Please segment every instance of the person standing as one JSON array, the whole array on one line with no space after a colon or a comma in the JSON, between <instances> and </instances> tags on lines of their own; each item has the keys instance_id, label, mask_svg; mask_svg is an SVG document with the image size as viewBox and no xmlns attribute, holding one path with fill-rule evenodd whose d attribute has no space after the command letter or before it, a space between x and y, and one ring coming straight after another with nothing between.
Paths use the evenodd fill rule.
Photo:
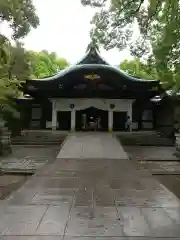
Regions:
<instances>
[{"instance_id":1,"label":"person standing","mask_svg":"<svg viewBox=\"0 0 180 240\"><path fill-rule=\"evenodd\" d=\"M129 116L127 116L127 121L126 119L125 127L126 131L131 132L132 130L132 122Z\"/></svg>"}]
</instances>

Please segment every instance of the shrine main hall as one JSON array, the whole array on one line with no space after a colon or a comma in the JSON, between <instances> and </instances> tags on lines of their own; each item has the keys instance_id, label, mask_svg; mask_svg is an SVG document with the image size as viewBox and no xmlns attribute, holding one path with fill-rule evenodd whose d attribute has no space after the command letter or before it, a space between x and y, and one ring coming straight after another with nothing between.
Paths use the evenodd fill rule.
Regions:
<instances>
[{"instance_id":1,"label":"shrine main hall","mask_svg":"<svg viewBox=\"0 0 180 240\"><path fill-rule=\"evenodd\" d=\"M138 78L127 74L118 68L110 65L102 58L96 48L91 45L89 49L81 60L74 65L60 71L56 75L40 79L27 80L23 87L24 98L18 100L21 107L21 128L30 130L35 129L41 129L74 131L91 130L94 128L100 131L124 131L127 117L132 121L132 131L145 130L150 130L167 127L169 126L171 120L166 117L169 116L167 104L156 99L165 93L158 80L147 80Z\"/></svg>"}]
</instances>

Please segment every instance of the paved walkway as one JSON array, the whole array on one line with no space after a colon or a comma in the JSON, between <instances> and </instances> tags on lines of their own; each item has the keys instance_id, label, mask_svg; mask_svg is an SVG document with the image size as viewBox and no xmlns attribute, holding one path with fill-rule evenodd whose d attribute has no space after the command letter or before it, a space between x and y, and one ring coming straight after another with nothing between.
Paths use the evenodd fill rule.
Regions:
<instances>
[{"instance_id":1,"label":"paved walkway","mask_svg":"<svg viewBox=\"0 0 180 240\"><path fill-rule=\"evenodd\" d=\"M72 158L83 159L94 159L92 158L101 159L119 159L123 160L128 159L128 157L123 148L120 144L116 137L109 133L101 133L92 132L88 133L78 133L70 134L67 138L65 143L57 157L58 159L60 158L64 158L68 159Z\"/></svg>"},{"instance_id":2,"label":"paved walkway","mask_svg":"<svg viewBox=\"0 0 180 240\"><path fill-rule=\"evenodd\" d=\"M45 166L29 181L17 192L12 195L0 208L0 239L7 240L88 240L107 240L111 239L118 240L151 240L161 237L164 239L169 240L173 238L180 239L180 202L176 197L151 176L151 174L140 165L130 160L99 158L84 159L82 158L76 159L77 155L70 159L60 157L53 163L49 163ZM104 135L105 142L109 139L108 135Z\"/></svg>"}]
</instances>

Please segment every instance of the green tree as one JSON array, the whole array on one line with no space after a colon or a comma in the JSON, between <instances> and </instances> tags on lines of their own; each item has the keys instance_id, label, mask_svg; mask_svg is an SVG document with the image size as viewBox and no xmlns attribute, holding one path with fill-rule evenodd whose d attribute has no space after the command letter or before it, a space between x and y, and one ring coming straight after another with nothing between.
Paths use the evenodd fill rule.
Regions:
<instances>
[{"instance_id":1,"label":"green tree","mask_svg":"<svg viewBox=\"0 0 180 240\"><path fill-rule=\"evenodd\" d=\"M21 85L21 83L25 81L30 75L30 69L28 60L27 55L27 53L20 42L16 42L15 46L8 45L9 50L8 51L8 55L6 55L6 61L2 62L4 63L0 65L0 114L3 114L8 112L9 110L12 114L17 116L17 112L13 111L15 106L13 102L15 102L13 100L21 95L20 89Z\"/></svg>"},{"instance_id":2,"label":"green tree","mask_svg":"<svg viewBox=\"0 0 180 240\"><path fill-rule=\"evenodd\" d=\"M28 56L28 52L24 49L23 44L20 42L16 42L16 46L12 46L11 55L10 61L8 65L9 69L8 70L8 77L9 79L13 79L13 78L18 80L21 82L25 81L30 75L30 64Z\"/></svg>"},{"instance_id":3,"label":"green tree","mask_svg":"<svg viewBox=\"0 0 180 240\"><path fill-rule=\"evenodd\" d=\"M1 23L5 21L9 23L10 26L13 31L12 37L15 39L19 39L26 36L29 32L30 32L31 28L35 28L37 27L39 23L39 19L37 15L36 14L35 8L32 2L32 0L1 0L0 3L0 15Z\"/></svg>"},{"instance_id":4,"label":"green tree","mask_svg":"<svg viewBox=\"0 0 180 240\"><path fill-rule=\"evenodd\" d=\"M7 79L0 79L0 115L4 117L6 117L7 112L8 113L14 118L18 118L19 116L18 111L16 111L16 105L14 101L14 97L17 97L19 93L18 93L17 89L13 86L12 86L10 82L7 82Z\"/></svg>"},{"instance_id":5,"label":"green tree","mask_svg":"<svg viewBox=\"0 0 180 240\"><path fill-rule=\"evenodd\" d=\"M0 0L0 20L2 25L4 21L5 22L10 24L9 25L12 30L12 38L16 41L16 45L12 47L10 40L0 33L0 115L4 112L13 110L14 108L13 97L17 97L19 93L19 87L20 81L24 81L26 74L28 77L28 64L26 61L26 54L23 48L22 44L17 41L25 36L30 32L31 28L35 28L39 25L39 20L35 12L35 9L32 3L32 0L18 0L14 1L10 0Z\"/></svg>"},{"instance_id":6,"label":"green tree","mask_svg":"<svg viewBox=\"0 0 180 240\"><path fill-rule=\"evenodd\" d=\"M17 40L25 36L30 32L31 28L35 28L37 27L39 23L39 19L35 12L35 8L32 3L32 0L23 0L25 1L19 0L14 1L10 0L1 0L0 3L0 21L2 25L4 21L5 22L10 24L9 25L12 30L12 35L13 39ZM9 40L2 34L0 34L0 57L6 61L7 56L5 55L9 54L7 48L7 42L9 46ZM2 65L2 60L1 63Z\"/></svg>"},{"instance_id":7,"label":"green tree","mask_svg":"<svg viewBox=\"0 0 180 240\"><path fill-rule=\"evenodd\" d=\"M69 65L68 61L66 59L62 58L58 58L57 61L57 67L58 71L61 70L62 70L68 67Z\"/></svg>"},{"instance_id":8,"label":"green tree","mask_svg":"<svg viewBox=\"0 0 180 240\"><path fill-rule=\"evenodd\" d=\"M180 7L179 0L147 0L149 1L141 0L111 0L109 4L107 0L81 0L84 5L88 5L100 8L92 19L92 25L91 38L99 44L103 45L107 50L115 47L121 50L128 48L133 56L140 57L148 54L150 59L156 67L159 78L164 81L165 86L168 87L175 88L176 90L180 88L180 81L179 77L180 67L180 27L179 29L180 21ZM140 34L137 34L138 30Z\"/></svg>"},{"instance_id":9,"label":"green tree","mask_svg":"<svg viewBox=\"0 0 180 240\"><path fill-rule=\"evenodd\" d=\"M121 69L131 75L142 79L151 80L156 80L158 77L156 69L154 67L147 64L141 62L140 59L136 58L132 59L134 60L124 60L120 65L120 69Z\"/></svg>"},{"instance_id":10,"label":"green tree","mask_svg":"<svg viewBox=\"0 0 180 240\"><path fill-rule=\"evenodd\" d=\"M35 52L31 51L27 54L29 54L29 59L31 71L31 77L34 78L42 78L56 74L59 70L61 70L65 68L69 65L67 61L66 60L62 58L58 58L55 52L49 53L48 51L44 50L40 52Z\"/></svg>"}]
</instances>

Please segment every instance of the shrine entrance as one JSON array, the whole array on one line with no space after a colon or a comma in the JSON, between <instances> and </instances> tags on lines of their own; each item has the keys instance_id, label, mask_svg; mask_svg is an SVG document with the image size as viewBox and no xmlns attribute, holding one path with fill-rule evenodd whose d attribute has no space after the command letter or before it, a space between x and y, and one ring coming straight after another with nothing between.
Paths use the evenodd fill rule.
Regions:
<instances>
[{"instance_id":1,"label":"shrine entrance","mask_svg":"<svg viewBox=\"0 0 180 240\"><path fill-rule=\"evenodd\" d=\"M70 130L71 126L71 112L69 111L58 111L57 114L57 120L58 124L57 129L60 130Z\"/></svg>"},{"instance_id":2,"label":"shrine entrance","mask_svg":"<svg viewBox=\"0 0 180 240\"><path fill-rule=\"evenodd\" d=\"M125 131L125 123L128 115L127 112L123 111L125 112L114 112L113 115L113 130L116 131Z\"/></svg>"},{"instance_id":3,"label":"shrine entrance","mask_svg":"<svg viewBox=\"0 0 180 240\"><path fill-rule=\"evenodd\" d=\"M107 131L108 129L108 111L106 111L92 107L89 108L77 111L76 112L76 130L79 131Z\"/></svg>"}]
</instances>

